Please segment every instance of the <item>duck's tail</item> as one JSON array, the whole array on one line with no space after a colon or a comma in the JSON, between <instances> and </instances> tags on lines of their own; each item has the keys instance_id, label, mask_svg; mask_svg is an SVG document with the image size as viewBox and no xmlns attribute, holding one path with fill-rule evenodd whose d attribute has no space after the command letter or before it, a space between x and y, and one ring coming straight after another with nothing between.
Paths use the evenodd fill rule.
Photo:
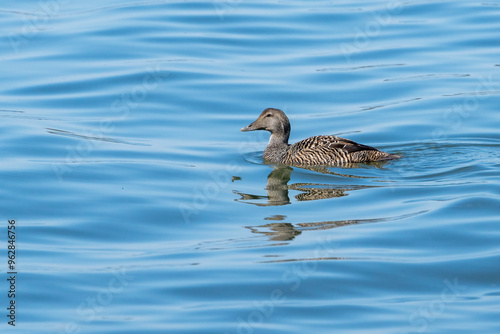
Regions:
<instances>
[{"instance_id":1,"label":"duck's tail","mask_svg":"<svg viewBox=\"0 0 500 334\"><path fill-rule=\"evenodd\" d=\"M402 158L402 156L400 155L385 153L384 151L385 155L380 158L379 161L388 160L390 160Z\"/></svg>"}]
</instances>

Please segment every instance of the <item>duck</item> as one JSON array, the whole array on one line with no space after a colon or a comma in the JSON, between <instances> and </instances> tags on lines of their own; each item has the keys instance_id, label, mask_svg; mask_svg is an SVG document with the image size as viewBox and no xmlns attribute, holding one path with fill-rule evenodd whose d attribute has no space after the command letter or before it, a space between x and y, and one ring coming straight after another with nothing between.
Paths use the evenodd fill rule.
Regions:
<instances>
[{"instance_id":1,"label":"duck","mask_svg":"<svg viewBox=\"0 0 500 334\"><path fill-rule=\"evenodd\" d=\"M357 143L351 140L331 135L319 135L307 138L291 145L288 143L291 130L290 120L282 110L275 108L266 108L256 120L240 130L243 132L261 130L269 131L271 134L269 142L263 153L263 158L265 163L293 166L335 166L346 164L379 161L397 159L401 156L384 152L373 147Z\"/></svg>"}]
</instances>

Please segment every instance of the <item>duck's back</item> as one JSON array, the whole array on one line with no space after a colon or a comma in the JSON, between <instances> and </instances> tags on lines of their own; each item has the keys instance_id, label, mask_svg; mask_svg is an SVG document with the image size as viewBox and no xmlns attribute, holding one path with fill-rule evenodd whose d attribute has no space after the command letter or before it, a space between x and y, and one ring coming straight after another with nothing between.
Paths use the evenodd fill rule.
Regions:
<instances>
[{"instance_id":1,"label":"duck's back","mask_svg":"<svg viewBox=\"0 0 500 334\"><path fill-rule=\"evenodd\" d=\"M396 157L369 146L363 145L347 139L334 136L322 135L308 138L289 146L286 152L283 156L280 162L289 165L331 165L382 160L389 159Z\"/></svg>"}]
</instances>

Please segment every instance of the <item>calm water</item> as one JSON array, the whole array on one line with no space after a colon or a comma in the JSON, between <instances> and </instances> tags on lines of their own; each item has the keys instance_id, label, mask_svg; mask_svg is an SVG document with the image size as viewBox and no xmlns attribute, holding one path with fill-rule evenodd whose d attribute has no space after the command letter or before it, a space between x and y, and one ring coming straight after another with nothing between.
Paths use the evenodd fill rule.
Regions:
<instances>
[{"instance_id":1,"label":"calm water","mask_svg":"<svg viewBox=\"0 0 500 334\"><path fill-rule=\"evenodd\" d=\"M500 135L500 1L241 1L85 1L53 0L4 3L1 8L0 99L1 205L1 333L17 333L500 333ZM401 160L322 170L275 167L261 163L268 133L239 133L267 107L282 108L292 122L291 142L319 134L336 134L403 156ZM8 325L7 220L17 220L16 328Z\"/></svg>"}]
</instances>

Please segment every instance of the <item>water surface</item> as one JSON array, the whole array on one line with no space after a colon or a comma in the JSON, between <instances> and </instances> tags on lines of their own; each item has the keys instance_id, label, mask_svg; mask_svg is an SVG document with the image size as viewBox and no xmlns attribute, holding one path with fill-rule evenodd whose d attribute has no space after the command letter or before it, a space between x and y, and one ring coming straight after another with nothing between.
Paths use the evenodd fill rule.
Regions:
<instances>
[{"instance_id":1,"label":"water surface","mask_svg":"<svg viewBox=\"0 0 500 334\"><path fill-rule=\"evenodd\" d=\"M2 266L2 332L31 333L433 333L498 333L500 236L499 127L500 64L498 40L500 5L497 1L362 1L354 3L347 1L98 1L77 2L57 0L50 2L25 1L0 7L2 34L0 68L3 78L0 90L0 132L3 250L7 247L6 229L8 218L17 220L18 302L16 328L6 324L7 257ZM339 135L404 157L393 161L323 169L280 168L261 163L268 136L265 132L239 133L268 106L284 109L292 123L291 142L319 134Z\"/></svg>"}]
</instances>

